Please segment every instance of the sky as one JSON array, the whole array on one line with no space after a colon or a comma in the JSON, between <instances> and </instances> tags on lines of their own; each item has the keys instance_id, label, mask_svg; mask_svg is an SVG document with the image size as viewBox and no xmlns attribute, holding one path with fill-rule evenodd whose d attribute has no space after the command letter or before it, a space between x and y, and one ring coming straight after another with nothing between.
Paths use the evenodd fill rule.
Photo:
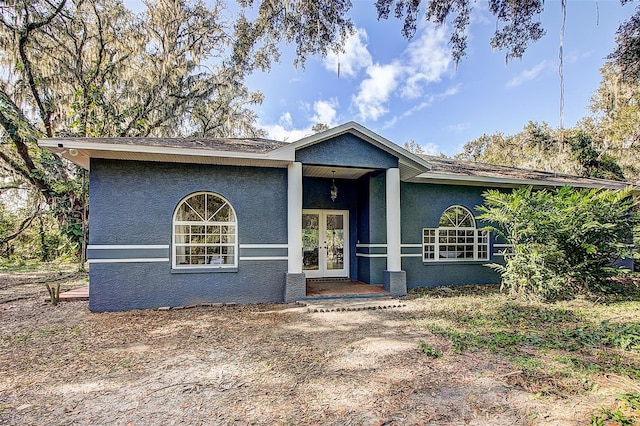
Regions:
<instances>
[{"instance_id":1,"label":"sky","mask_svg":"<svg viewBox=\"0 0 640 426\"><path fill-rule=\"evenodd\" d=\"M466 56L456 69L450 54L448 26L436 27L422 20L414 37L406 41L400 34L402 23L391 16L388 21L377 21L374 1L353 0L352 18L358 31L347 43L345 54L325 58L311 58L304 69L293 69L290 49L268 74L255 73L246 82L250 89L263 91L265 102L256 109L260 124L273 139L293 141L312 133L311 127L318 122L334 126L353 120L399 145L412 140L421 145L426 153L452 155L461 151L465 143L482 135L496 133L513 134L519 132L530 121L545 122L554 127L560 126L560 80L558 71L561 21L561 5L559 0L547 0L540 19L547 34L526 51L522 59L505 63L505 51L492 51L489 42L497 23L483 2L477 3L469 29L469 43ZM601 81L599 70L615 46L615 33L621 23L634 13L634 4L621 6L618 0L568 0L564 44L564 128L570 128L589 113L589 100Z\"/></svg>"},{"instance_id":2,"label":"sky","mask_svg":"<svg viewBox=\"0 0 640 426\"><path fill-rule=\"evenodd\" d=\"M377 21L374 0L352 0L353 6L350 15L358 31L348 40L343 54L309 58L304 69L293 67L294 47L285 45L280 63L274 64L268 73L255 72L245 82L251 91L259 90L266 96L262 105L255 107L260 126L266 130L269 138L293 142L312 133L311 127L318 122L332 127L353 120L399 145L414 140L427 154L451 156L461 151L465 143L482 135L500 132L508 135L520 132L529 121L545 122L554 127L560 126L560 78L558 74L561 19L561 0L547 0L540 19L547 34L528 48L522 59L505 62L505 51L492 51L489 41L496 27L496 19L488 12L486 0L477 2L472 16L466 55L456 69L450 54L448 25L437 27L420 18L416 35L408 41L401 36L402 22L392 16L386 21ZM615 33L621 23L633 14L635 4L620 5L619 0L568 0L564 46L564 128L570 128L589 113L589 100L601 81L599 70L615 46ZM135 9L140 0L125 0L126 5Z\"/></svg>"}]
</instances>

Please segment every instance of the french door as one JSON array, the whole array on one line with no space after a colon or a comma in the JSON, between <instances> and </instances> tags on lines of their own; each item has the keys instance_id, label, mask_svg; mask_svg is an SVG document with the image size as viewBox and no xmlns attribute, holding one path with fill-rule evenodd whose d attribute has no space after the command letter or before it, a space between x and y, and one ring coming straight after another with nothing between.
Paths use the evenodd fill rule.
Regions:
<instances>
[{"instance_id":1,"label":"french door","mask_svg":"<svg viewBox=\"0 0 640 426\"><path fill-rule=\"evenodd\" d=\"M302 220L303 248L303 270L307 278L330 277L349 277L349 252L348 211L338 210L303 210Z\"/></svg>"}]
</instances>

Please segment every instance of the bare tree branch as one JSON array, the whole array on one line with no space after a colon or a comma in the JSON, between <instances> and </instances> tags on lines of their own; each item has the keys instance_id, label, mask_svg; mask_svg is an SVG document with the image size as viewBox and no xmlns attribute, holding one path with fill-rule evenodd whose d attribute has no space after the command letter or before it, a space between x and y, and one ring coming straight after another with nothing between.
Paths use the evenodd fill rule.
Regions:
<instances>
[{"instance_id":1,"label":"bare tree branch","mask_svg":"<svg viewBox=\"0 0 640 426\"><path fill-rule=\"evenodd\" d=\"M24 219L18 227L18 230L11 234L7 236L0 239L0 245L5 244L12 240L16 238L26 230L28 229L33 220L37 217L41 210L36 210L28 217Z\"/></svg>"},{"instance_id":2,"label":"bare tree branch","mask_svg":"<svg viewBox=\"0 0 640 426\"><path fill-rule=\"evenodd\" d=\"M51 123L51 119L52 111L48 108L46 108L39 92L35 77L32 69L32 65L27 53L26 47L32 32L37 29L49 24L62 10L67 0L62 0L53 12L39 22L28 22L28 7L25 7L25 20L26 24L24 28L18 32L19 36L18 43L18 50L31 93L35 100L42 120L45 127L45 132L48 137L53 137L53 129Z\"/></svg>"}]
</instances>

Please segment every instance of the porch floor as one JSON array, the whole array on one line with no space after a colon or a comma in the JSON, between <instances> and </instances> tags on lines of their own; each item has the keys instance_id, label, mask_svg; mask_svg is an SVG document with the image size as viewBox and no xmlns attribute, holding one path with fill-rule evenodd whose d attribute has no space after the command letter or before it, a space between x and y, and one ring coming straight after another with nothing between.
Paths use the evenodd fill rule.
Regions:
<instances>
[{"instance_id":1,"label":"porch floor","mask_svg":"<svg viewBox=\"0 0 640 426\"><path fill-rule=\"evenodd\" d=\"M85 285L83 286L77 287L67 291L60 293L60 301L68 301L85 300L89 300L89 285ZM46 299L49 301L49 298Z\"/></svg>"},{"instance_id":2,"label":"porch floor","mask_svg":"<svg viewBox=\"0 0 640 426\"><path fill-rule=\"evenodd\" d=\"M332 280L328 279L317 280L315 279L307 279L306 284L306 293L308 297L323 296L335 296L358 295L389 295L389 293L382 288L382 285L374 285L368 284L358 281L352 281L341 279Z\"/></svg>"}]
</instances>

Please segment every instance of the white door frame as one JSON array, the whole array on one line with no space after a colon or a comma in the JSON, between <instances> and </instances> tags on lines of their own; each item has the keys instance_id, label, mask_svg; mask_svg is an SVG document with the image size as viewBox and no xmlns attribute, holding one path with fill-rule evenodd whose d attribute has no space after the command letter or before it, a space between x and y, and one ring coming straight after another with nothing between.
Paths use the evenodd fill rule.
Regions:
<instances>
[{"instance_id":1,"label":"white door frame","mask_svg":"<svg viewBox=\"0 0 640 426\"><path fill-rule=\"evenodd\" d=\"M308 278L341 277L349 277L350 261L349 251L350 246L349 231L349 210L344 210L307 209L303 209L303 214L319 214L319 236L318 259L318 270L308 270L303 268L304 275ZM343 269L327 269L327 246L326 242L327 232L327 215L336 214L343 215L343 231L344 235L343 250Z\"/></svg>"}]
</instances>

